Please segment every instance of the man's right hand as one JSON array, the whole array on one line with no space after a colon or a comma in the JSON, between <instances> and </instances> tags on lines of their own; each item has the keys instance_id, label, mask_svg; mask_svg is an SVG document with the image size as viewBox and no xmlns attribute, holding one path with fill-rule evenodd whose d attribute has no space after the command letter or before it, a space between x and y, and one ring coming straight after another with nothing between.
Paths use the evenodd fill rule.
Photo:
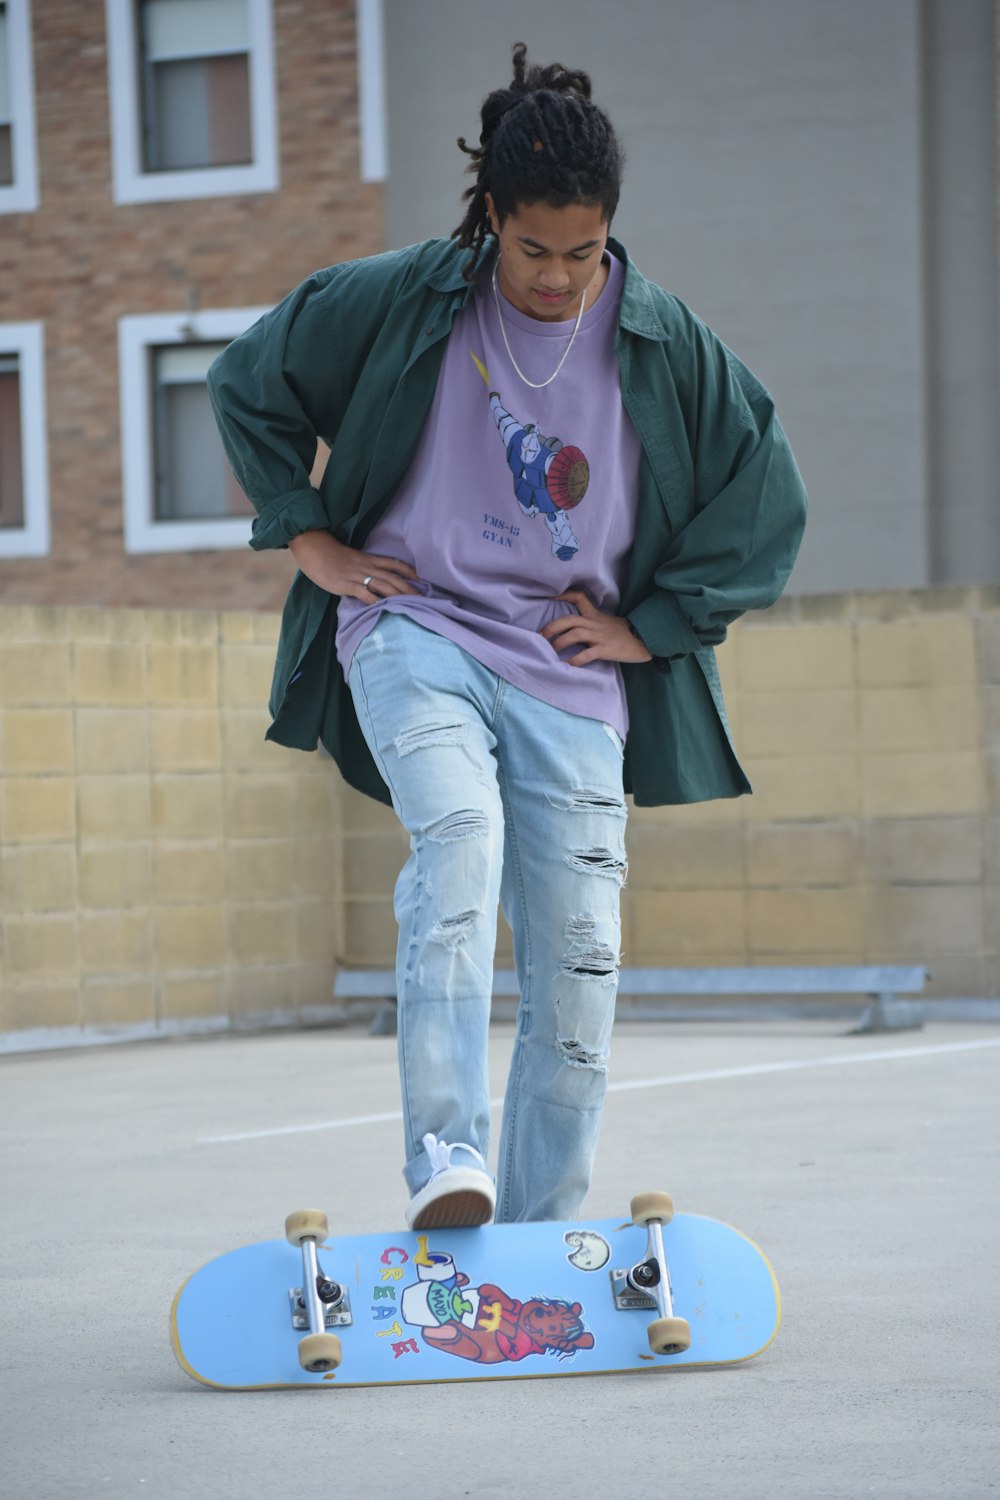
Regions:
<instances>
[{"instance_id":1,"label":"man's right hand","mask_svg":"<svg viewBox=\"0 0 1000 1500\"><path fill-rule=\"evenodd\" d=\"M413 566L394 558L368 553L341 543L327 530L312 530L301 533L291 540L288 545L298 567L311 581L332 594L356 598L365 604L403 594L417 594L421 591L413 585L418 576Z\"/></svg>"}]
</instances>

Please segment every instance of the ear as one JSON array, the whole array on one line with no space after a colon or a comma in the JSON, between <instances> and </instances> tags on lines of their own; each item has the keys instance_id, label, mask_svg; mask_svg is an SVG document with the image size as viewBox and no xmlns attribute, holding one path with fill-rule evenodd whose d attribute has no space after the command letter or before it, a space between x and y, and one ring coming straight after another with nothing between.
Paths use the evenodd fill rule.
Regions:
<instances>
[{"instance_id":1,"label":"ear","mask_svg":"<svg viewBox=\"0 0 1000 1500\"><path fill-rule=\"evenodd\" d=\"M493 235L499 237L500 225L493 198L491 193L488 190L484 195L484 202L490 222Z\"/></svg>"}]
</instances>

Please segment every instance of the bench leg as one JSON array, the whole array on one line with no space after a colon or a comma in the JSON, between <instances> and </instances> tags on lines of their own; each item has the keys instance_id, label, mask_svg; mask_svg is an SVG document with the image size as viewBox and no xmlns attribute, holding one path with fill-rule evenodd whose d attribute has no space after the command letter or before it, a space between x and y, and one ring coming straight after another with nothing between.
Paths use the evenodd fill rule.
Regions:
<instances>
[{"instance_id":1,"label":"bench leg","mask_svg":"<svg viewBox=\"0 0 1000 1500\"><path fill-rule=\"evenodd\" d=\"M875 996L863 1014L857 1027L853 1028L848 1034L853 1035L873 1034L904 1030L922 1029L924 1022L924 1006L919 1002L901 1000L891 993L882 993Z\"/></svg>"},{"instance_id":2,"label":"bench leg","mask_svg":"<svg viewBox=\"0 0 1000 1500\"><path fill-rule=\"evenodd\" d=\"M394 998L382 1002L375 1014L370 1025L369 1034L373 1036L394 1036L397 1032L397 1017L396 1002Z\"/></svg>"}]
</instances>

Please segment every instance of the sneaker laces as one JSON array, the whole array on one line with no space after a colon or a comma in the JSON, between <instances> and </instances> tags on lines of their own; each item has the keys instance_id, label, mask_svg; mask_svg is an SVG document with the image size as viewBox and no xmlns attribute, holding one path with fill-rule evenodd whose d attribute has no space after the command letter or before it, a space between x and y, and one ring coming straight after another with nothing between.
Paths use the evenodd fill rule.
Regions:
<instances>
[{"instance_id":1,"label":"sneaker laces","mask_svg":"<svg viewBox=\"0 0 1000 1500\"><path fill-rule=\"evenodd\" d=\"M483 1157L477 1149L466 1143L447 1143L442 1139L437 1138L433 1133L427 1133L423 1138L422 1144L431 1164L433 1178L451 1167L451 1154L456 1150L463 1150L476 1158L482 1170L486 1171L486 1165Z\"/></svg>"}]
</instances>

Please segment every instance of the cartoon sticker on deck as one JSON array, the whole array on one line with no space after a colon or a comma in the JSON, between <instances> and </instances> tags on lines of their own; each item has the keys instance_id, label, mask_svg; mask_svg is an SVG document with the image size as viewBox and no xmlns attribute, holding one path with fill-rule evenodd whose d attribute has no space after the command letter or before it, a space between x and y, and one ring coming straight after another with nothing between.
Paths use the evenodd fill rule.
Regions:
<instances>
[{"instance_id":1,"label":"cartoon sticker on deck","mask_svg":"<svg viewBox=\"0 0 1000 1500\"><path fill-rule=\"evenodd\" d=\"M473 1362L488 1365L520 1361L532 1355L554 1355L562 1361L574 1357L580 1350L594 1348L595 1340L582 1323L583 1305L562 1299L538 1297L522 1303L491 1282L472 1287L468 1276L458 1270L450 1253L428 1252L414 1259L418 1280L403 1288L399 1309L404 1322L419 1329L425 1345Z\"/></svg>"},{"instance_id":2,"label":"cartoon sticker on deck","mask_svg":"<svg viewBox=\"0 0 1000 1500\"><path fill-rule=\"evenodd\" d=\"M587 1230L575 1230L566 1233L563 1238L571 1252L567 1258L578 1269L589 1272L600 1270L607 1265L611 1257L611 1247L602 1235Z\"/></svg>"},{"instance_id":3,"label":"cartoon sticker on deck","mask_svg":"<svg viewBox=\"0 0 1000 1500\"><path fill-rule=\"evenodd\" d=\"M469 351L489 391L489 402L513 477L515 495L522 514L531 519L541 514L550 533L552 554L560 561L570 562L581 548L571 526L568 513L582 501L588 489L590 476L589 462L580 448L565 444L558 438L541 434L535 422L519 420L503 406L498 392L490 389L489 373L484 364Z\"/></svg>"}]
</instances>

